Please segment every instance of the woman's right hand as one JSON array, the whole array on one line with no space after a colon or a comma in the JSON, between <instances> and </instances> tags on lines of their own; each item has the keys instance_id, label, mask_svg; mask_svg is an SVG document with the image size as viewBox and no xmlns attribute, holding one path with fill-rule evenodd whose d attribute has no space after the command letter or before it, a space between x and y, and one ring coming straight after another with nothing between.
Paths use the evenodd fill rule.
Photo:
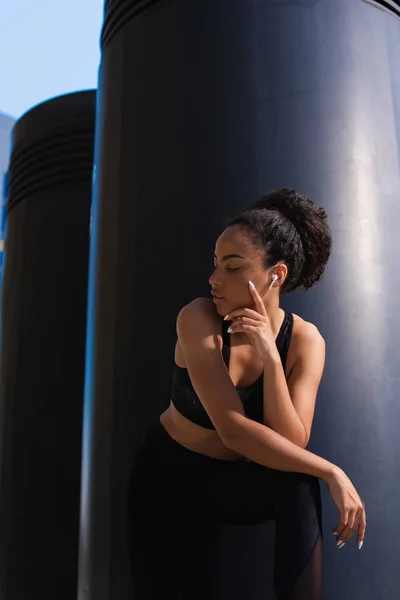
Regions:
<instances>
[{"instance_id":1,"label":"woman's right hand","mask_svg":"<svg viewBox=\"0 0 400 600\"><path fill-rule=\"evenodd\" d=\"M339 467L335 467L332 477L327 482L329 491L340 513L340 521L337 527L332 532L337 535L337 545L340 549L350 539L355 532L357 532L357 544L359 549L361 549L364 539L366 527L366 516L365 505L349 478Z\"/></svg>"}]
</instances>

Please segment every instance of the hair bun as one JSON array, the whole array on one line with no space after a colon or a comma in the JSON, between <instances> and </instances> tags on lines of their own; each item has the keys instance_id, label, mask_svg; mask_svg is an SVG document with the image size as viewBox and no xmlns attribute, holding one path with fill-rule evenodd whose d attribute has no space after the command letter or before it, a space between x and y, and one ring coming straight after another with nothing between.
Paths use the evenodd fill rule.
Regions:
<instances>
[{"instance_id":1,"label":"hair bun","mask_svg":"<svg viewBox=\"0 0 400 600\"><path fill-rule=\"evenodd\" d=\"M261 198L249 207L249 210L258 210L277 211L293 224L301 239L304 252L304 264L297 281L293 283L292 290L299 286L307 290L318 281L322 275L331 252L332 241L330 231L326 221L327 217L326 211L322 208L317 206L312 200L292 189L284 188L270 193Z\"/></svg>"},{"instance_id":2,"label":"hair bun","mask_svg":"<svg viewBox=\"0 0 400 600\"><path fill-rule=\"evenodd\" d=\"M279 190L271 192L258 200L250 206L250 210L259 209L276 210L292 222L295 227L301 227L310 217L310 211L314 217L317 211L319 217L319 211L325 214L323 218L327 217L325 211L316 206L313 202L306 197L301 195L292 189L283 188Z\"/></svg>"}]
</instances>

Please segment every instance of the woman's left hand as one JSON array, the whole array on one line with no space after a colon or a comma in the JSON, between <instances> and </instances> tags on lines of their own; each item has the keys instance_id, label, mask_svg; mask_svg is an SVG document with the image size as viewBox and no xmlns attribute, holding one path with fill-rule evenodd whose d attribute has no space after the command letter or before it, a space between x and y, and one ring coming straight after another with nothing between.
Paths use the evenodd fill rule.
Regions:
<instances>
[{"instance_id":1,"label":"woman's left hand","mask_svg":"<svg viewBox=\"0 0 400 600\"><path fill-rule=\"evenodd\" d=\"M274 357L279 358L279 356L274 336L268 316L263 302L255 287L249 282L249 288L255 304L256 310L248 308L236 309L230 312L224 319L232 321L232 323L228 330L229 333L247 333L251 343L262 359L265 360Z\"/></svg>"}]
</instances>

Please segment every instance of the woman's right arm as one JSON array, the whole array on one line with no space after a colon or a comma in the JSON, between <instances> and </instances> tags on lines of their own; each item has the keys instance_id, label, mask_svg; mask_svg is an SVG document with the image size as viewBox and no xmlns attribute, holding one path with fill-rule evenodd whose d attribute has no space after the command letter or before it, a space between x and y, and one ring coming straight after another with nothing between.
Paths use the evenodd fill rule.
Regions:
<instances>
[{"instance_id":1,"label":"woman's right arm","mask_svg":"<svg viewBox=\"0 0 400 600\"><path fill-rule=\"evenodd\" d=\"M347 541L358 527L358 544L363 541L366 522L364 505L350 480L340 468L326 460L298 446L266 426L246 418L241 400L233 384L221 354L218 337L220 325L220 318L206 299L198 299L183 308L178 316L177 325L178 338L193 387L225 445L240 454L259 464L281 471L299 472L317 477L327 483L330 492L339 510L341 518L337 529L343 542Z\"/></svg>"},{"instance_id":2,"label":"woman's right arm","mask_svg":"<svg viewBox=\"0 0 400 600\"><path fill-rule=\"evenodd\" d=\"M315 476L327 482L331 480L335 472L335 466L326 460L296 445L271 429L247 418L244 412L243 405L230 377L222 358L218 338L219 317L213 315L207 302L199 299L184 307L178 316L177 329L179 343L184 355L186 365L193 387L225 445L240 454L264 466L283 471L299 472Z\"/></svg>"}]
</instances>

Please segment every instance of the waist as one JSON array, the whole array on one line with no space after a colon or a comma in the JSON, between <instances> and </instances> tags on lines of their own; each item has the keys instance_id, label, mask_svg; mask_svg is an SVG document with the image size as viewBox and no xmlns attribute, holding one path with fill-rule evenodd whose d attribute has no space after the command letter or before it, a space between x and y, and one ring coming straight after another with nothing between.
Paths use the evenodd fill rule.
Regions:
<instances>
[{"instance_id":1,"label":"waist","mask_svg":"<svg viewBox=\"0 0 400 600\"><path fill-rule=\"evenodd\" d=\"M214 459L229 461L235 461L243 459L243 456L226 447L216 431L204 428L186 419L175 407L171 401L169 408L160 416L160 423L170 437L176 442L188 450L195 452Z\"/></svg>"}]
</instances>

